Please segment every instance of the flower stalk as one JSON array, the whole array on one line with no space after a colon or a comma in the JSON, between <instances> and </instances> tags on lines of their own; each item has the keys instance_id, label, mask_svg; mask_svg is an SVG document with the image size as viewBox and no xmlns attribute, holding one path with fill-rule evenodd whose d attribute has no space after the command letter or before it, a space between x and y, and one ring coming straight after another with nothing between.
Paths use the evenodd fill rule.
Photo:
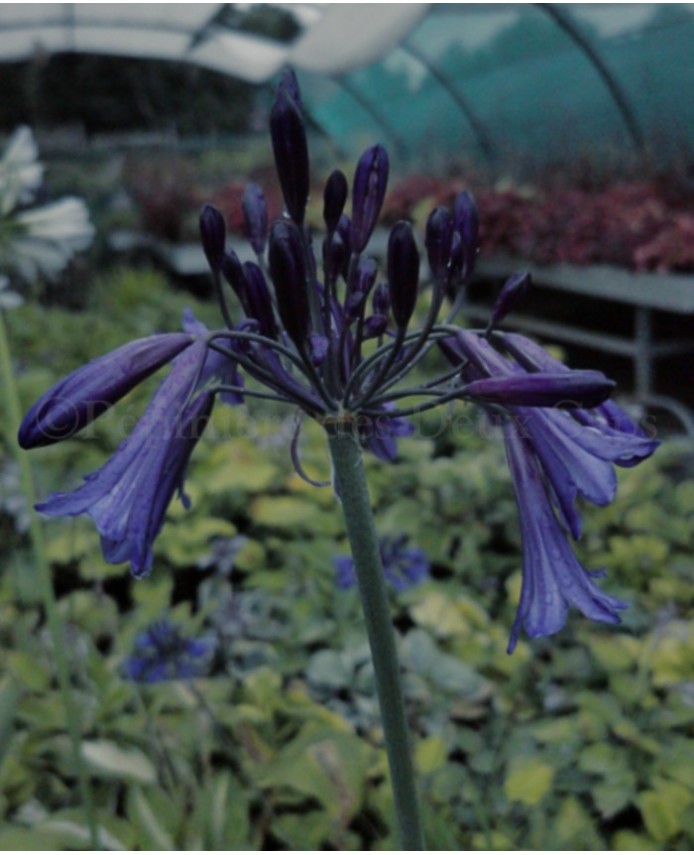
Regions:
<instances>
[{"instance_id":1,"label":"flower stalk","mask_svg":"<svg viewBox=\"0 0 694 855\"><path fill-rule=\"evenodd\" d=\"M424 850L412 759L394 634L377 536L373 519L360 443L348 426L337 424L328 429L329 447L333 465L336 490L340 500L355 567L362 606L373 663L395 803L395 808L401 848L408 851Z\"/></svg>"},{"instance_id":2,"label":"flower stalk","mask_svg":"<svg viewBox=\"0 0 694 855\"><path fill-rule=\"evenodd\" d=\"M6 439L19 465L22 488L29 506L30 534L39 586L47 623L53 645L57 678L66 720L80 796L84 809L92 850L101 850L96 812L89 782L80 751L80 724L70 687L70 671L64 641L62 621L59 614L39 518L34 509L35 499L31 466L28 457L21 453L15 437L21 421L21 407L12 369L10 349L3 314L0 310L0 376L3 385L7 410Z\"/></svg>"}]
</instances>

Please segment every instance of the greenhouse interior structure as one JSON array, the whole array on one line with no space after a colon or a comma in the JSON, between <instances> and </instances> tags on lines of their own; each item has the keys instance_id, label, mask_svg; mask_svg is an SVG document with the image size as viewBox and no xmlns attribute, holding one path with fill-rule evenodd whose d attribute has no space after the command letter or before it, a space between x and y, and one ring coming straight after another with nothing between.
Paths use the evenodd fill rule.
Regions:
<instances>
[{"instance_id":1,"label":"greenhouse interior structure","mask_svg":"<svg viewBox=\"0 0 694 855\"><path fill-rule=\"evenodd\" d=\"M0 3L0 770L0 848L7 850L691 850L694 836L694 4L300 3Z\"/></svg>"}]
</instances>

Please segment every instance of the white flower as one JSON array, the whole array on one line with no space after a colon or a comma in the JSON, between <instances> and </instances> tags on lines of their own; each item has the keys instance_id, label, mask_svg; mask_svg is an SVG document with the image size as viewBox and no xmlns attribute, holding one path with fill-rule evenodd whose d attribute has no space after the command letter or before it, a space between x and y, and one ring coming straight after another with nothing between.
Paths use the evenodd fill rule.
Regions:
<instances>
[{"instance_id":1,"label":"white flower","mask_svg":"<svg viewBox=\"0 0 694 855\"><path fill-rule=\"evenodd\" d=\"M5 216L18 206L31 202L42 180L44 168L38 160L38 149L31 131L27 126L21 126L12 135L0 160L0 215Z\"/></svg>"},{"instance_id":2,"label":"white flower","mask_svg":"<svg viewBox=\"0 0 694 855\"><path fill-rule=\"evenodd\" d=\"M5 310L17 308L23 304L23 298L18 294L6 289L9 284L9 279L5 276L0 275L0 310Z\"/></svg>"},{"instance_id":3,"label":"white flower","mask_svg":"<svg viewBox=\"0 0 694 855\"><path fill-rule=\"evenodd\" d=\"M40 273L50 278L57 277L75 253L87 249L93 238L95 230L90 221L86 205L81 199L70 197L37 208L29 209L23 207L32 202L43 177L43 167L38 160L38 150L30 129L22 126L12 136L0 161L0 246L3 267L15 269L24 279L33 279Z\"/></svg>"},{"instance_id":4,"label":"white flower","mask_svg":"<svg viewBox=\"0 0 694 855\"><path fill-rule=\"evenodd\" d=\"M89 219L89 213L83 200L73 197L69 197L35 209L24 211L16 215L15 219L19 232L12 244L13 263L25 278L30 278L40 271L49 277L55 277L66 265L74 253L87 249L91 243L95 230Z\"/></svg>"}]
</instances>

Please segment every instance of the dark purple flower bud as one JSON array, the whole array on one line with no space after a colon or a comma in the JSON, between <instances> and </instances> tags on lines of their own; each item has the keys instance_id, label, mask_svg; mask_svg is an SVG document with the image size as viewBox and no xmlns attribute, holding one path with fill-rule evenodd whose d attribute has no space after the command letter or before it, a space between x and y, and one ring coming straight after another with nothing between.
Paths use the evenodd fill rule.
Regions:
<instances>
[{"instance_id":1,"label":"dark purple flower bud","mask_svg":"<svg viewBox=\"0 0 694 855\"><path fill-rule=\"evenodd\" d=\"M295 72L290 68L286 68L282 70L276 89L276 95L285 94L292 99L300 110L303 108L300 90Z\"/></svg>"},{"instance_id":2,"label":"dark purple flower bud","mask_svg":"<svg viewBox=\"0 0 694 855\"><path fill-rule=\"evenodd\" d=\"M299 225L303 223L306 205L309 193L309 156L305 128L299 107L295 99L289 95L285 89L280 88L270 116L270 127L273 151L277 170L287 210L291 218Z\"/></svg>"},{"instance_id":3,"label":"dark purple flower bud","mask_svg":"<svg viewBox=\"0 0 694 855\"><path fill-rule=\"evenodd\" d=\"M455 277L459 277L464 266L465 261L464 254L464 247L461 235L456 231L454 231L451 238L450 261L450 268L451 274Z\"/></svg>"},{"instance_id":4,"label":"dark purple flower bud","mask_svg":"<svg viewBox=\"0 0 694 855\"><path fill-rule=\"evenodd\" d=\"M46 446L71 437L100 416L136 386L192 344L195 339L184 332L152 336L134 341L90 362L65 378L43 395L31 408L22 422L18 436L19 445L25 449Z\"/></svg>"},{"instance_id":5,"label":"dark purple flower bud","mask_svg":"<svg viewBox=\"0 0 694 855\"><path fill-rule=\"evenodd\" d=\"M316 366L321 365L325 360L328 353L330 342L328 338L322 335L315 333L311 333L309 336L309 343L312 363Z\"/></svg>"},{"instance_id":6,"label":"dark purple flower bud","mask_svg":"<svg viewBox=\"0 0 694 855\"><path fill-rule=\"evenodd\" d=\"M287 333L298 347L302 347L309 332L310 323L305 264L301 235L298 226L287 220L279 220L272 226L269 244L269 268L275 291L280 318Z\"/></svg>"},{"instance_id":7,"label":"dark purple flower bud","mask_svg":"<svg viewBox=\"0 0 694 855\"><path fill-rule=\"evenodd\" d=\"M329 177L324 189L324 204L323 215L326 226L329 233L334 232L342 215L348 192L348 183L344 174L339 170L334 170Z\"/></svg>"},{"instance_id":8,"label":"dark purple flower bud","mask_svg":"<svg viewBox=\"0 0 694 855\"><path fill-rule=\"evenodd\" d=\"M592 408L604 402L614 389L616 384L599 371L577 370L572 372L523 374L475 380L466 387L466 394L484 403L492 403L508 406L578 408Z\"/></svg>"},{"instance_id":9,"label":"dark purple flower bud","mask_svg":"<svg viewBox=\"0 0 694 855\"><path fill-rule=\"evenodd\" d=\"M244 307L248 316L258 321L259 331L262 335L273 339L277 337L277 331L273 309L271 295L262 271L258 265L252 262L246 262L243 266L246 283L245 300Z\"/></svg>"},{"instance_id":10,"label":"dark purple flower bud","mask_svg":"<svg viewBox=\"0 0 694 855\"><path fill-rule=\"evenodd\" d=\"M393 228L389 237L387 263L390 296L393 315L396 324L399 329L405 329L411 319L416 303L419 278L419 267L420 259L411 225L405 221L399 221Z\"/></svg>"},{"instance_id":11,"label":"dark purple flower bud","mask_svg":"<svg viewBox=\"0 0 694 855\"><path fill-rule=\"evenodd\" d=\"M358 163L354 179L352 199L352 227L351 240L353 252L359 253L364 250L376 225L386 192L389 169L389 162L387 153L381 145L375 145L364 152Z\"/></svg>"},{"instance_id":12,"label":"dark purple flower bud","mask_svg":"<svg viewBox=\"0 0 694 855\"><path fill-rule=\"evenodd\" d=\"M342 256L342 263L339 269L345 279L349 271L349 264L352 251L351 225L351 221L347 215L341 214L334 237L335 239L339 238L342 243L342 248L338 253L338 257Z\"/></svg>"},{"instance_id":13,"label":"dark purple flower bud","mask_svg":"<svg viewBox=\"0 0 694 855\"><path fill-rule=\"evenodd\" d=\"M345 321L350 324L359 317L366 298L363 292L356 290L350 293L345 302L344 307L344 313Z\"/></svg>"},{"instance_id":14,"label":"dark purple flower bud","mask_svg":"<svg viewBox=\"0 0 694 855\"><path fill-rule=\"evenodd\" d=\"M354 284L354 289L365 295L369 294L375 283L378 270L378 266L375 259L369 257L360 259L357 269Z\"/></svg>"},{"instance_id":15,"label":"dark purple flower bud","mask_svg":"<svg viewBox=\"0 0 694 855\"><path fill-rule=\"evenodd\" d=\"M224 255L221 266L221 270L226 280L232 288L245 309L245 304L246 282L242 264L237 255L233 250L229 250Z\"/></svg>"},{"instance_id":16,"label":"dark purple flower bud","mask_svg":"<svg viewBox=\"0 0 694 855\"><path fill-rule=\"evenodd\" d=\"M255 183L249 183L245 189L242 205L248 239L257 255L262 255L265 249L268 227L268 215L266 199L261 187Z\"/></svg>"},{"instance_id":17,"label":"dark purple flower bud","mask_svg":"<svg viewBox=\"0 0 694 855\"><path fill-rule=\"evenodd\" d=\"M338 232L331 235L327 235L324 240L322 245L323 255L323 264L326 278L332 281L337 280L338 276L342 274L349 259L349 252Z\"/></svg>"},{"instance_id":18,"label":"dark purple flower bud","mask_svg":"<svg viewBox=\"0 0 694 855\"><path fill-rule=\"evenodd\" d=\"M440 206L432 211L427 221L426 228L425 242L429 267L435 280L442 280L446 275L451 256L451 243L453 235L453 222L449 210L444 206Z\"/></svg>"},{"instance_id":19,"label":"dark purple flower bud","mask_svg":"<svg viewBox=\"0 0 694 855\"><path fill-rule=\"evenodd\" d=\"M363 336L364 340L372 338L378 337L384 334L387 328L388 319L386 315L375 314L365 320L363 328Z\"/></svg>"},{"instance_id":20,"label":"dark purple flower bud","mask_svg":"<svg viewBox=\"0 0 694 855\"><path fill-rule=\"evenodd\" d=\"M460 271L462 279L466 280L473 272L478 252L479 217L477 207L473 197L469 192L464 191L456 195L453 204L453 225L454 231L458 232L462 241L462 264Z\"/></svg>"},{"instance_id":21,"label":"dark purple flower bud","mask_svg":"<svg viewBox=\"0 0 694 855\"><path fill-rule=\"evenodd\" d=\"M226 228L224 218L220 211L210 204L206 204L202 209L199 220L201 238L204 252L211 269L217 274L221 269L225 252Z\"/></svg>"},{"instance_id":22,"label":"dark purple flower bud","mask_svg":"<svg viewBox=\"0 0 694 855\"><path fill-rule=\"evenodd\" d=\"M361 258L355 273L351 292L345 304L345 315L348 322L351 322L357 318L361 312L361 308L364 304L370 292L374 285L378 271L378 266L376 262L373 258Z\"/></svg>"},{"instance_id":23,"label":"dark purple flower bud","mask_svg":"<svg viewBox=\"0 0 694 855\"><path fill-rule=\"evenodd\" d=\"M497 326L508 314L518 308L525 301L531 282L531 275L526 271L520 271L508 278L494 306L491 319L488 328L490 330Z\"/></svg>"},{"instance_id":24,"label":"dark purple flower bud","mask_svg":"<svg viewBox=\"0 0 694 855\"><path fill-rule=\"evenodd\" d=\"M374 292L373 301L373 309L375 314L387 316L390 310L391 301L390 298L389 287L387 283L379 283Z\"/></svg>"}]
</instances>

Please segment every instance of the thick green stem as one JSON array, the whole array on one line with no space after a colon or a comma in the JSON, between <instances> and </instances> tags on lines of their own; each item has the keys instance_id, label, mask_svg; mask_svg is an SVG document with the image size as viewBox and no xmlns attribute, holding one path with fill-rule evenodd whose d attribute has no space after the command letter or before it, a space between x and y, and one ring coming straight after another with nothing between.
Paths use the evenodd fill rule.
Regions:
<instances>
[{"instance_id":1,"label":"thick green stem","mask_svg":"<svg viewBox=\"0 0 694 855\"><path fill-rule=\"evenodd\" d=\"M401 846L404 850L419 851L424 849L402 689L390 609L386 591L377 537L372 514L360 444L349 427L337 425L328 430L337 491L340 497L356 571L374 669L394 796Z\"/></svg>"},{"instance_id":2,"label":"thick green stem","mask_svg":"<svg viewBox=\"0 0 694 855\"><path fill-rule=\"evenodd\" d=\"M19 465L22 487L29 507L30 521L30 533L37 575L48 627L53 644L57 676L69 734L80 793L84 808L93 850L100 849L97 819L89 783L80 752L80 727L70 688L69 666L64 644L62 623L58 610L40 522L33 508L35 501L31 470L26 454L21 453L15 437L21 420L21 408L12 369L9 345L2 311L0 311L0 373L7 410L5 425L7 432L6 439Z\"/></svg>"}]
</instances>

